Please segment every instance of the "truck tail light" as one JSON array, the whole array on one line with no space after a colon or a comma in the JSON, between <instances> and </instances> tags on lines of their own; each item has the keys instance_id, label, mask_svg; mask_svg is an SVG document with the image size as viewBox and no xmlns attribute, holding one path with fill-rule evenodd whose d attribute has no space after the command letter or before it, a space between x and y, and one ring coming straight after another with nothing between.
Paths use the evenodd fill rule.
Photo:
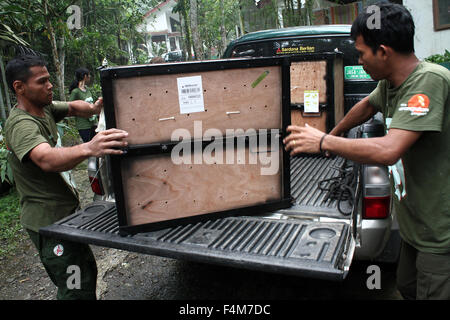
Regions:
<instances>
[{"instance_id":1,"label":"truck tail light","mask_svg":"<svg viewBox=\"0 0 450 320\"><path fill-rule=\"evenodd\" d=\"M390 207L390 196L385 196L383 197L364 197L363 204L363 218L368 219L383 219L389 217Z\"/></svg>"},{"instance_id":2,"label":"truck tail light","mask_svg":"<svg viewBox=\"0 0 450 320\"><path fill-rule=\"evenodd\" d=\"M92 190L95 194L99 195L103 195L104 193L101 186L99 179L94 177L89 176L89 178Z\"/></svg>"}]
</instances>

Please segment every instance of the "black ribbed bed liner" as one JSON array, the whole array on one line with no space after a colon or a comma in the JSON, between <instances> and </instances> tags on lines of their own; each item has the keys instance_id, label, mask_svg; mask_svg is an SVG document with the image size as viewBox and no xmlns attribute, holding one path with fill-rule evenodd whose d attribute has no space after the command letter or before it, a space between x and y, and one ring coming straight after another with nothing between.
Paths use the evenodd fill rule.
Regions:
<instances>
[{"instance_id":1,"label":"black ribbed bed liner","mask_svg":"<svg viewBox=\"0 0 450 320\"><path fill-rule=\"evenodd\" d=\"M255 216L230 217L202 222L124 237L120 236L116 210L114 203L99 201L50 226L41 229L40 232L45 235L85 243L142 253L231 266L334 280L342 280L348 271L344 267L344 258L347 254L350 231L349 221L323 222L295 219L277 219ZM307 179L311 183L320 177L330 176L334 173L326 165L340 165L340 158L324 160L317 157L306 160L293 159L293 166L309 166L311 170L317 172L317 176L310 176L306 179L305 170L292 177L292 194L315 193L303 185ZM320 195L305 197L296 197L296 204L308 203L308 205L320 203ZM334 203L325 203L326 208L336 208ZM285 214L289 210L282 210Z\"/></svg>"},{"instance_id":2,"label":"black ribbed bed liner","mask_svg":"<svg viewBox=\"0 0 450 320\"><path fill-rule=\"evenodd\" d=\"M338 218L345 218L345 216L338 211L338 200L327 197L327 192L320 190L319 185L320 181L340 176L340 170L343 166L352 165L344 163L346 160L340 157L334 157L330 158L317 156L306 156L302 157L291 158L291 195L294 200L294 206L286 210L279 210L285 212L297 212L304 215L323 216ZM341 203L341 208L346 211L351 211L351 205L347 199Z\"/></svg>"}]
</instances>

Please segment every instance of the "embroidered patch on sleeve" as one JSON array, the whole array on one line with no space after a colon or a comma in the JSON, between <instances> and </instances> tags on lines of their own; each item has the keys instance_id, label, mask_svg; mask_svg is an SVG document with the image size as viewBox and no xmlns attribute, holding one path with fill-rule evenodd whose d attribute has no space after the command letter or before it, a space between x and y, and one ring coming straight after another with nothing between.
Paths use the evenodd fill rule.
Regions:
<instances>
[{"instance_id":1,"label":"embroidered patch on sleeve","mask_svg":"<svg viewBox=\"0 0 450 320\"><path fill-rule=\"evenodd\" d=\"M429 107L430 101L428 97L424 94L416 94L409 99L407 105L405 104L401 104L399 111L410 111L412 116L421 116L426 115L429 111Z\"/></svg>"}]
</instances>

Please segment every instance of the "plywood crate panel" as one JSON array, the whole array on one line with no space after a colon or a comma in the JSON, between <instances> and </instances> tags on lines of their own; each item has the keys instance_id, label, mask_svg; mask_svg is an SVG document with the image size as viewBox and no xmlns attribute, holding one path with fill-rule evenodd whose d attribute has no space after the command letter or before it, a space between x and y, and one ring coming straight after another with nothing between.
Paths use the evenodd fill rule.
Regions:
<instances>
[{"instance_id":1,"label":"plywood crate panel","mask_svg":"<svg viewBox=\"0 0 450 320\"><path fill-rule=\"evenodd\" d=\"M202 150L193 153L191 160L180 164L175 164L170 154L130 158L122 162L122 171L126 212L128 223L131 226L182 218L256 205L274 201L280 201L282 197L282 188L280 160L281 150L275 150L271 156L272 162L268 164L262 164L257 153L250 153L249 148L241 148L233 152L233 164L228 164L224 152L222 157L217 156L216 163L207 164L203 159L201 164L194 164L195 157L202 159ZM273 169L273 174L261 175L263 167L270 173ZM249 162L251 155L255 161Z\"/></svg>"},{"instance_id":2,"label":"plywood crate panel","mask_svg":"<svg viewBox=\"0 0 450 320\"><path fill-rule=\"evenodd\" d=\"M319 61L308 61L292 62L290 69L291 81L291 104L304 104L304 90L319 90L319 103L326 103L327 97L326 98L327 88L326 80L327 72L327 61L323 60Z\"/></svg>"},{"instance_id":3,"label":"plywood crate panel","mask_svg":"<svg viewBox=\"0 0 450 320\"><path fill-rule=\"evenodd\" d=\"M210 137L208 129L214 128L220 130L225 135L226 129L240 128L246 130L250 128L257 129L264 128L268 129L281 128L281 69L277 66L264 67L245 69L235 69L177 74L155 75L118 79L113 81L115 118L117 127L127 131L129 135L128 142L132 144L146 144L167 141L172 141L171 137L176 129L185 129L189 131L191 138ZM177 77L201 76L202 81L205 111L186 114L181 114L178 96ZM266 76L255 87L251 86L258 78L267 72ZM202 121L200 130L194 130L194 121Z\"/></svg>"},{"instance_id":4,"label":"plywood crate panel","mask_svg":"<svg viewBox=\"0 0 450 320\"><path fill-rule=\"evenodd\" d=\"M329 53L318 55L310 55L313 60L309 61L303 56L300 62L298 58L293 58L290 69L291 103L293 107L291 111L291 124L299 126L303 126L306 124L315 127L324 132L329 132L344 116L344 93L343 89L344 73L342 56L337 54ZM305 101L304 96L306 90L317 90L319 94L319 112L315 113L310 113L304 112L304 105Z\"/></svg>"}]
</instances>

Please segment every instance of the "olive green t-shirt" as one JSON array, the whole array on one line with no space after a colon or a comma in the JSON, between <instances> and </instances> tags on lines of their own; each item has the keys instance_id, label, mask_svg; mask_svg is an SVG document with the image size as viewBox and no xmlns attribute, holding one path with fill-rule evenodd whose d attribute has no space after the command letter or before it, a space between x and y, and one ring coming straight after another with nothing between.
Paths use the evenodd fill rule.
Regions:
<instances>
[{"instance_id":1,"label":"olive green t-shirt","mask_svg":"<svg viewBox=\"0 0 450 320\"><path fill-rule=\"evenodd\" d=\"M93 98L91 93L89 89L87 87L85 92L78 88L74 88L71 93L69 100L72 101L77 100L81 100L85 101L89 103L94 103ZM89 129L94 126L95 126L95 116L94 116L90 118L89 119L81 117L75 117L76 119L76 126L77 130Z\"/></svg>"},{"instance_id":2,"label":"olive green t-shirt","mask_svg":"<svg viewBox=\"0 0 450 320\"><path fill-rule=\"evenodd\" d=\"M79 205L78 194L70 177L67 173L45 172L32 161L28 155L31 150L42 143L48 143L53 147L60 147L60 141L56 123L64 118L68 111L68 103L55 102L44 108L45 117L34 116L16 107L12 109L5 125L5 139L9 152L7 159L12 168L14 178L20 198L21 208L21 222L24 227L38 233L39 228L49 225L73 213Z\"/></svg>"},{"instance_id":3,"label":"olive green t-shirt","mask_svg":"<svg viewBox=\"0 0 450 320\"><path fill-rule=\"evenodd\" d=\"M396 165L390 167L394 190L394 202L401 235L405 241L420 251L432 253L450 253L450 97L449 93L450 85L450 71L443 67L433 63L421 62L402 84L396 88L391 88L387 80L380 81L377 87L370 95L369 102L383 113L386 123L386 130L393 128L414 131L423 131L421 137L404 154Z\"/></svg>"}]
</instances>

